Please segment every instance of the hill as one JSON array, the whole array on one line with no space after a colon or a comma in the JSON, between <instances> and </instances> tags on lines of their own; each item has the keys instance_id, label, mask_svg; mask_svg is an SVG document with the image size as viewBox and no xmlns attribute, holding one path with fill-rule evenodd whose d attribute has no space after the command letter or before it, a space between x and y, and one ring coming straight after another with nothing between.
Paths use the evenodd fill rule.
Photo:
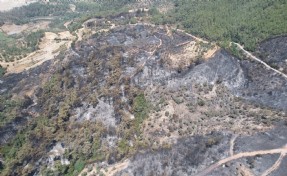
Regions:
<instances>
[{"instance_id":1,"label":"hill","mask_svg":"<svg viewBox=\"0 0 287 176\"><path fill-rule=\"evenodd\" d=\"M243 6L250 8L248 13L261 14L259 21L264 19L265 11L261 13L259 9L266 2L250 1L236 4L232 1L223 5L224 0L208 1L169 1L96 1L55 1L47 3L38 2L0 14L0 18L3 22L0 35L1 44L0 91L0 175L68 175L216 175L284 175L286 171L287 113L286 37L277 35L284 34L284 30L277 31L273 27L266 30L255 30L253 35L264 33L254 44L254 53L247 47L241 45L252 41L247 38L238 41L228 35L220 39L222 32L230 31L245 36L251 28L258 29L251 23L247 22L247 15L232 17L222 15L223 11L215 10L221 4L226 14L246 12ZM204 21L211 18L213 11L215 20L208 28ZM242 26L248 24L246 31L231 30L230 26L236 28ZM275 1L268 5L268 9L279 3L284 6L284 1ZM278 6L272 13L279 13L282 9ZM6 48L22 49L18 54L14 51ZM238 24L228 22L231 18L236 19ZM184 8L190 12L181 16ZM283 17L277 19L284 24ZM212 29L221 32L211 33ZM273 24L274 15L269 22ZM199 14L206 15L201 19ZM205 8L206 14L202 14Z\"/></svg>"}]
</instances>

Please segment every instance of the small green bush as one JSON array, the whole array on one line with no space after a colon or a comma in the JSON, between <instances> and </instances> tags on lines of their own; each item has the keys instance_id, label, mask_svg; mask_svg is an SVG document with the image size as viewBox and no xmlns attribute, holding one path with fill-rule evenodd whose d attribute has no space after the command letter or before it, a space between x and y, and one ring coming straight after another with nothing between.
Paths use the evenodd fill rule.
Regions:
<instances>
[{"instance_id":1,"label":"small green bush","mask_svg":"<svg viewBox=\"0 0 287 176\"><path fill-rule=\"evenodd\" d=\"M200 106L204 106L205 104L204 100L200 99L198 101L198 105Z\"/></svg>"},{"instance_id":2,"label":"small green bush","mask_svg":"<svg viewBox=\"0 0 287 176\"><path fill-rule=\"evenodd\" d=\"M7 69L3 68L0 64L0 77L1 77L5 74L6 70Z\"/></svg>"},{"instance_id":3,"label":"small green bush","mask_svg":"<svg viewBox=\"0 0 287 176\"><path fill-rule=\"evenodd\" d=\"M79 172L83 170L85 166L85 162L81 159L78 159L74 165L74 170L78 171Z\"/></svg>"}]
</instances>

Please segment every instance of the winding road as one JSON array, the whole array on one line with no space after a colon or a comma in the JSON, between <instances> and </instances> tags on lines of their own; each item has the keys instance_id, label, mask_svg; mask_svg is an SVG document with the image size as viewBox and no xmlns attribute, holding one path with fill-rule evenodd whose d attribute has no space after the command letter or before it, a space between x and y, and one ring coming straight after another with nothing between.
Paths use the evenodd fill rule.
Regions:
<instances>
[{"instance_id":1,"label":"winding road","mask_svg":"<svg viewBox=\"0 0 287 176\"><path fill-rule=\"evenodd\" d=\"M239 135L234 135L231 140L230 143L230 155L233 156L234 154L234 145L236 140L238 136Z\"/></svg>"},{"instance_id":2,"label":"winding road","mask_svg":"<svg viewBox=\"0 0 287 176\"><path fill-rule=\"evenodd\" d=\"M274 164L275 165L273 165L262 174L262 176L267 176L273 172L273 171L277 170L280 166L280 165L286 154L287 153L281 153L280 157L278 159Z\"/></svg>"},{"instance_id":3,"label":"winding road","mask_svg":"<svg viewBox=\"0 0 287 176\"><path fill-rule=\"evenodd\" d=\"M267 176L268 175L275 170L280 166L282 160L286 154L287 152L287 145L286 145L283 147L278 149L266 150L255 151L251 152L247 152L239 153L237 154L221 160L210 166L209 167L198 174L196 175L199 176L205 176L214 170L222 165L227 163L231 161L246 157L250 157L258 155L277 154L281 154L279 158L273 166L263 173L263 175Z\"/></svg>"},{"instance_id":4,"label":"winding road","mask_svg":"<svg viewBox=\"0 0 287 176\"><path fill-rule=\"evenodd\" d=\"M250 52L245 50L243 46L238 43L232 42L231 43L231 44L235 44L241 51L243 51L246 56L262 64L268 69L272 70L282 76L287 79L287 75L278 70L277 70L273 68L263 61L255 56L251 53Z\"/></svg>"}]
</instances>

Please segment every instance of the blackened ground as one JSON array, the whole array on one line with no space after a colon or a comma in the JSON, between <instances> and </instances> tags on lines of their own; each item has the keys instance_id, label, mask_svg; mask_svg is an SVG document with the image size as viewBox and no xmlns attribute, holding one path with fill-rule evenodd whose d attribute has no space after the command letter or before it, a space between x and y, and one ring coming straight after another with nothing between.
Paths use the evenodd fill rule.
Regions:
<instances>
[{"instance_id":1,"label":"blackened ground","mask_svg":"<svg viewBox=\"0 0 287 176\"><path fill-rule=\"evenodd\" d=\"M287 51L286 53L287 47L287 36L277 36L279 37L272 38L265 41L260 44L256 52L259 57L264 61L271 65L271 66L276 68L279 69L281 68L284 73L287 73Z\"/></svg>"},{"instance_id":2,"label":"blackened ground","mask_svg":"<svg viewBox=\"0 0 287 176\"><path fill-rule=\"evenodd\" d=\"M229 157L229 142L231 138L231 134L222 132L218 133L214 133L204 136L199 136L181 139L173 146L169 149L164 149L137 154L131 161L127 168L117 173L116 176L123 175L195 175L206 169L210 165L222 159ZM278 124L275 128L269 131L250 136L239 136L235 141L234 154L263 150L267 150L280 148L287 143L286 133L287 131L287 125ZM280 154L271 154L269 155L260 155L252 157L247 157L232 161L221 166L209 173L208 175L215 176L229 175L242 173L241 167L245 166L249 171L255 175L260 175L274 164L278 158ZM285 157L282 162L280 167L274 171L271 175L276 176L282 176L287 172L287 168L283 166L287 161L287 157Z\"/></svg>"},{"instance_id":3,"label":"blackened ground","mask_svg":"<svg viewBox=\"0 0 287 176\"><path fill-rule=\"evenodd\" d=\"M169 36L167 30L161 26L138 24L115 27L108 32L98 34L76 44L74 49L66 53L64 58L55 58L55 63L49 61L34 69L18 74L4 76L1 80L0 94L10 94L18 96L29 94L34 104L22 109L36 116L33 120L41 116L50 120L50 124L57 126L60 122L63 128L46 128L48 137L53 134L58 141L69 147L71 151L88 150L76 154L80 155L84 152L88 155L96 141L101 141L103 148L117 151L117 143L123 136L122 130L128 134L134 131L128 131L134 118L132 106L136 95L141 94L154 94L146 97L151 103L158 102L162 94L173 94L166 101L189 107L185 115L184 123L192 126L183 131L182 124L174 125L173 132L177 132L178 140L176 144L155 150L147 149L145 153L135 155L127 169L116 174L121 176L125 173L131 175L193 175L203 170L214 162L229 156L230 141L232 136L230 130L240 123L251 123L241 127L237 133L245 133L246 127L250 128L255 124L259 126L270 118L271 123L267 123L261 126L272 128L273 122L285 116L283 111L287 111L287 83L285 79L255 62L248 60L239 60L222 49L216 52L214 56L208 60L194 63L183 69L172 69L166 64L169 54L179 53L185 49L176 45L194 40L189 35L174 31L173 36ZM235 142L235 153L281 147L286 142L287 134L286 126L276 126L270 132L254 134L250 136L241 136ZM27 117L24 115L15 122L7 124L0 129L0 141L4 143L15 135L19 126L26 126L21 123ZM254 166L252 170L256 173L268 168L276 159L276 155L262 158L256 156L253 161L243 159L239 161ZM217 169L213 174L218 175L227 175L236 171L236 163L226 168ZM109 136L116 139L108 145L104 143L109 127L118 128ZM98 121L104 125L103 135L96 135L99 128L94 127ZM199 134L204 134L217 124L217 131L203 135L192 136L194 131ZM43 149L52 143L39 135ZM134 135L129 135L125 145L136 141ZM169 118L179 122L178 114L171 114L167 113ZM23 162L18 166L13 166L19 171L27 164ZM122 154L111 163L119 161L126 156ZM234 100L239 97L244 100L240 105ZM259 111L271 110L264 114L258 118ZM255 104L259 105L261 109L257 108L247 109ZM91 125L90 128L80 128L82 124ZM155 93L146 93L147 88L151 88ZM37 157L42 158L48 157L40 153ZM281 167L277 172L283 173L285 169ZM264 160L266 165L257 164ZM184 131L185 137L180 136ZM36 165L34 169L40 170ZM66 135L56 136L61 133ZM157 88L163 88L163 92ZM206 98L200 102L200 98ZM174 96L180 94L179 98ZM210 113L217 110L220 109L215 113ZM83 133L87 138L81 136ZM85 134L82 130L87 130ZM33 138L31 142L36 142Z\"/></svg>"},{"instance_id":4,"label":"blackened ground","mask_svg":"<svg viewBox=\"0 0 287 176\"><path fill-rule=\"evenodd\" d=\"M171 147L171 149L161 149L157 151L152 151L146 152L142 154L137 154L132 160L128 167L122 171L116 174L117 176L126 174L138 176L143 175L194 175L200 167L202 163L207 162L214 161L222 157L226 156L227 147L229 137L218 133L214 133L206 136L199 136L182 139L179 140L177 144Z\"/></svg>"}]
</instances>

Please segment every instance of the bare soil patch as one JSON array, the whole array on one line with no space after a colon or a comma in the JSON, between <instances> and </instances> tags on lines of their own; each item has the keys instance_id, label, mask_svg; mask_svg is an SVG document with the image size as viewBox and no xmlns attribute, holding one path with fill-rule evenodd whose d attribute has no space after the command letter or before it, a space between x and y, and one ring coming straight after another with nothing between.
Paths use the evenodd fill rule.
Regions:
<instances>
[{"instance_id":1,"label":"bare soil patch","mask_svg":"<svg viewBox=\"0 0 287 176\"><path fill-rule=\"evenodd\" d=\"M60 51L64 50L70 47L71 44L75 37L68 31L63 32L59 33L58 34L50 32L46 32L44 37L41 42L39 46L40 49L36 51L31 53L26 57L20 60L12 62L7 63L5 62L0 62L0 63L3 67L7 68L7 73L18 73L23 71L27 69L30 69L42 64L44 62L52 59L60 53Z\"/></svg>"},{"instance_id":2,"label":"bare soil patch","mask_svg":"<svg viewBox=\"0 0 287 176\"><path fill-rule=\"evenodd\" d=\"M5 33L8 35L19 34L27 31L28 32L34 32L38 30L45 29L47 29L50 22L48 21L38 21L40 22L26 24L22 25L18 25L11 23L7 23L3 25L0 29Z\"/></svg>"}]
</instances>

